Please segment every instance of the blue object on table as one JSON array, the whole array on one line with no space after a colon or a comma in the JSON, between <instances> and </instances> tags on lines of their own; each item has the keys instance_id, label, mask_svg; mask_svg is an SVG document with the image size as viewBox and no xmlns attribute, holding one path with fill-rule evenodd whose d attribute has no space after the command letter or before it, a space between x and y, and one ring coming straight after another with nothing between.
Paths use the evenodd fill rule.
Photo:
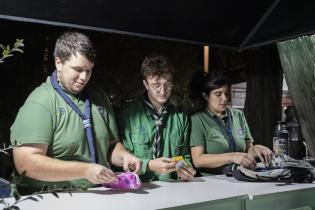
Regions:
<instances>
[{"instance_id":1,"label":"blue object on table","mask_svg":"<svg viewBox=\"0 0 315 210\"><path fill-rule=\"evenodd\" d=\"M4 179L0 178L0 198L3 198L10 197L11 189L10 182Z\"/></svg>"}]
</instances>

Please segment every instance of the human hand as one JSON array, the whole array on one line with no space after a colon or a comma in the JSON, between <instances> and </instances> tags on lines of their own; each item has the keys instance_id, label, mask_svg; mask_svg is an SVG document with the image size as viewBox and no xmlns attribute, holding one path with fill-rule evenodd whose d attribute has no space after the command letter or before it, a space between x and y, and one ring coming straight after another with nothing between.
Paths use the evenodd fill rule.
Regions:
<instances>
[{"instance_id":1,"label":"human hand","mask_svg":"<svg viewBox=\"0 0 315 210\"><path fill-rule=\"evenodd\" d=\"M130 171L130 169L134 171L133 172L139 175L141 172L142 161L138 158L128 153L129 154L126 154L123 158L123 165L124 171Z\"/></svg>"},{"instance_id":2,"label":"human hand","mask_svg":"<svg viewBox=\"0 0 315 210\"><path fill-rule=\"evenodd\" d=\"M110 169L98 164L90 163L87 168L85 172L85 178L91 182L91 183L96 184L112 183L116 183L118 180L118 179L111 169L110 171Z\"/></svg>"},{"instance_id":3,"label":"human hand","mask_svg":"<svg viewBox=\"0 0 315 210\"><path fill-rule=\"evenodd\" d=\"M258 157L262 163L266 164L267 163L271 162L273 155L272 151L268 148L264 146L260 145L256 145L251 147L248 149L248 154L255 158Z\"/></svg>"},{"instance_id":4,"label":"human hand","mask_svg":"<svg viewBox=\"0 0 315 210\"><path fill-rule=\"evenodd\" d=\"M196 173L196 170L191 167L182 166L177 168L177 173L180 178L184 181L187 181L193 178Z\"/></svg>"},{"instance_id":5,"label":"human hand","mask_svg":"<svg viewBox=\"0 0 315 210\"><path fill-rule=\"evenodd\" d=\"M251 155L247 153L246 153L237 152L233 153L232 161L235 163L245 167L246 168L254 169L256 167L256 163L255 159Z\"/></svg>"},{"instance_id":6,"label":"human hand","mask_svg":"<svg viewBox=\"0 0 315 210\"><path fill-rule=\"evenodd\" d=\"M171 158L159 157L161 158L153 159L155 160L150 160L148 164L149 170L150 170L159 174L164 174L172 172L176 170L175 165L176 165L176 161L175 161Z\"/></svg>"}]
</instances>

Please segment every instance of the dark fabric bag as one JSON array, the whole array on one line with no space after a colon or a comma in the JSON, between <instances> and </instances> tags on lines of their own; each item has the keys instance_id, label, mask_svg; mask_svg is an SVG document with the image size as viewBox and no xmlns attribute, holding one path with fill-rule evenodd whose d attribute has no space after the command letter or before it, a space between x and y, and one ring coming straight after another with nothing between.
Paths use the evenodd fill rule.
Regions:
<instances>
[{"instance_id":1,"label":"dark fabric bag","mask_svg":"<svg viewBox=\"0 0 315 210\"><path fill-rule=\"evenodd\" d=\"M235 164L232 164L225 167L223 171L226 176L232 176L236 179L240 181L255 182L285 182L292 183L290 182L301 183L313 183L315 176L315 169L311 164L306 161L302 160L289 160L284 160L280 162L280 168L268 168L252 170L243 167Z\"/></svg>"}]
</instances>

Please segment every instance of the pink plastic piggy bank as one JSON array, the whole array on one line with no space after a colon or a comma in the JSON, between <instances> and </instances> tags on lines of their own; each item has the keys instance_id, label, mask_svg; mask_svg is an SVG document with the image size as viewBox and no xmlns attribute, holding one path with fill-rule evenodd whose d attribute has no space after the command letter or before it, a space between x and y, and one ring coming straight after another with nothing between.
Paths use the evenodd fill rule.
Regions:
<instances>
[{"instance_id":1,"label":"pink plastic piggy bank","mask_svg":"<svg viewBox=\"0 0 315 210\"><path fill-rule=\"evenodd\" d=\"M137 174L136 174L132 172L125 172L121 173L116 173L116 174L118 178L118 182L116 183L104 184L103 186L105 187L117 189L139 189L141 186L141 182Z\"/></svg>"}]
</instances>

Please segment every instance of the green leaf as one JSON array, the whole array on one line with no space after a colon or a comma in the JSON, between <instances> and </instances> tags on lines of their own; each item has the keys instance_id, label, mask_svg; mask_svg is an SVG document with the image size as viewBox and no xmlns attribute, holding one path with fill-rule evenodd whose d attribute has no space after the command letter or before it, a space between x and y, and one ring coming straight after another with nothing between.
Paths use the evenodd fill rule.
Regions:
<instances>
[{"instance_id":1,"label":"green leaf","mask_svg":"<svg viewBox=\"0 0 315 210\"><path fill-rule=\"evenodd\" d=\"M30 197L25 198L31 200L39 202L37 201L40 201L36 198L32 196L28 196Z\"/></svg>"},{"instance_id":2,"label":"green leaf","mask_svg":"<svg viewBox=\"0 0 315 210\"><path fill-rule=\"evenodd\" d=\"M9 207L7 208L2 209L4 210L19 210L21 209L17 206L13 206L15 205Z\"/></svg>"},{"instance_id":3,"label":"green leaf","mask_svg":"<svg viewBox=\"0 0 315 210\"><path fill-rule=\"evenodd\" d=\"M13 48L11 52L16 51L22 53L23 53L23 50L16 48L14 48L14 50Z\"/></svg>"},{"instance_id":4,"label":"green leaf","mask_svg":"<svg viewBox=\"0 0 315 210\"><path fill-rule=\"evenodd\" d=\"M49 186L48 185L44 185L41 190L41 192L45 192L49 191Z\"/></svg>"},{"instance_id":5,"label":"green leaf","mask_svg":"<svg viewBox=\"0 0 315 210\"><path fill-rule=\"evenodd\" d=\"M11 50L10 45L5 45L7 46L0 44L0 48L2 49L2 58L0 55L0 63L3 63L5 58L13 56L12 52L18 52L23 53L25 52L21 49L20 48L24 47L23 40L24 39L16 39L16 42L14 44L12 49Z\"/></svg>"},{"instance_id":6,"label":"green leaf","mask_svg":"<svg viewBox=\"0 0 315 210\"><path fill-rule=\"evenodd\" d=\"M13 46L22 47L24 46L23 41L23 39L19 40L20 39L16 39L15 45Z\"/></svg>"},{"instance_id":7,"label":"green leaf","mask_svg":"<svg viewBox=\"0 0 315 210\"><path fill-rule=\"evenodd\" d=\"M7 55L8 53L9 52L5 49L4 48L2 53L3 57Z\"/></svg>"},{"instance_id":8,"label":"green leaf","mask_svg":"<svg viewBox=\"0 0 315 210\"><path fill-rule=\"evenodd\" d=\"M19 192L15 190L13 193L13 196L17 202L18 201L21 199L21 195L18 193Z\"/></svg>"},{"instance_id":9,"label":"green leaf","mask_svg":"<svg viewBox=\"0 0 315 210\"><path fill-rule=\"evenodd\" d=\"M4 56L4 58L8 57L12 57L14 55L12 54L8 54Z\"/></svg>"},{"instance_id":10,"label":"green leaf","mask_svg":"<svg viewBox=\"0 0 315 210\"><path fill-rule=\"evenodd\" d=\"M9 153L5 151L0 149L0 153L4 153L4 154L8 155ZM4 62L5 61L0 61L0 63Z\"/></svg>"},{"instance_id":11,"label":"green leaf","mask_svg":"<svg viewBox=\"0 0 315 210\"><path fill-rule=\"evenodd\" d=\"M55 197L59 198L59 195L55 192L51 192Z\"/></svg>"},{"instance_id":12,"label":"green leaf","mask_svg":"<svg viewBox=\"0 0 315 210\"><path fill-rule=\"evenodd\" d=\"M22 43L15 43L14 45L14 49L16 49L24 46L24 44Z\"/></svg>"},{"instance_id":13,"label":"green leaf","mask_svg":"<svg viewBox=\"0 0 315 210\"><path fill-rule=\"evenodd\" d=\"M36 196L42 199L43 199L43 196L39 194L36 195Z\"/></svg>"}]
</instances>

